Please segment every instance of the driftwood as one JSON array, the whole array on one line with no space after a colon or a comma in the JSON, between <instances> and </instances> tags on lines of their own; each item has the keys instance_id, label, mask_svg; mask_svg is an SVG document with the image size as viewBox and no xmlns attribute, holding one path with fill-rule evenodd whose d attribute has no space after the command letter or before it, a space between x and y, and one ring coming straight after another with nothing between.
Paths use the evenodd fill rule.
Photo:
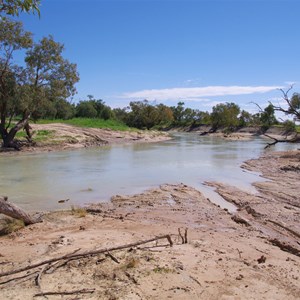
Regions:
<instances>
[{"instance_id":1,"label":"driftwood","mask_svg":"<svg viewBox=\"0 0 300 300\"><path fill-rule=\"evenodd\" d=\"M172 247L173 243L170 235L161 235L163 236L158 236L147 240L139 241L134 243L108 248L88 251L81 253L71 253L55 258L50 259L37 263L23 267L18 269L12 270L6 272L0 273L0 277L2 277L19 273L39 267L44 265L49 264L60 261L61 260L69 259L73 259L77 258L78 259L91 256L96 255L103 253L109 253L109 251L120 250L128 248L134 247L151 242L156 241L163 239L167 239L169 243L170 247Z\"/></svg>"},{"instance_id":2,"label":"driftwood","mask_svg":"<svg viewBox=\"0 0 300 300\"><path fill-rule=\"evenodd\" d=\"M69 291L53 292L43 292L35 294L33 297L43 297L49 295L68 295L81 294L85 294L94 293L95 291L95 289L84 289L80 290Z\"/></svg>"},{"instance_id":3,"label":"driftwood","mask_svg":"<svg viewBox=\"0 0 300 300\"><path fill-rule=\"evenodd\" d=\"M294 136L289 139L286 138L282 139L278 139L269 135L265 134L263 135L273 140L273 142L272 143L268 143L265 147L265 149L266 149L278 143L298 143L300 142L300 138L297 133Z\"/></svg>"},{"instance_id":4,"label":"driftwood","mask_svg":"<svg viewBox=\"0 0 300 300\"><path fill-rule=\"evenodd\" d=\"M0 197L0 213L16 219L22 220L26 226L27 225L28 225L37 223L41 221L40 219L36 219L32 217L20 208L17 206L7 201L7 197Z\"/></svg>"},{"instance_id":5,"label":"driftwood","mask_svg":"<svg viewBox=\"0 0 300 300\"><path fill-rule=\"evenodd\" d=\"M182 235L181 230L182 229L178 228L178 232L180 237L182 241L182 244L187 244L188 243L187 236L187 230L189 229L185 228L185 231L184 236Z\"/></svg>"}]
</instances>

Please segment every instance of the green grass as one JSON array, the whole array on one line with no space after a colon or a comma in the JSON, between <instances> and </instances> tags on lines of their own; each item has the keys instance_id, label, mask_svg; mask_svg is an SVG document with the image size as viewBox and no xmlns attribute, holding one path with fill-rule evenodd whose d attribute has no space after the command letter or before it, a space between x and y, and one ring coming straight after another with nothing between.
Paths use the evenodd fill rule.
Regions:
<instances>
[{"instance_id":1,"label":"green grass","mask_svg":"<svg viewBox=\"0 0 300 300\"><path fill-rule=\"evenodd\" d=\"M2 219L0 219L0 236L3 235L9 234L18 230L24 227L25 227L25 225L23 221L11 218L6 217Z\"/></svg>"},{"instance_id":2,"label":"green grass","mask_svg":"<svg viewBox=\"0 0 300 300\"><path fill-rule=\"evenodd\" d=\"M36 123L41 124L62 123L80 127L93 128L108 128L108 129L124 131L133 130L133 129L125 125L121 122L116 120L111 119L107 120L100 119L80 118L72 118L74 119L66 120L59 119L53 120L40 120Z\"/></svg>"},{"instance_id":3,"label":"green grass","mask_svg":"<svg viewBox=\"0 0 300 300\"><path fill-rule=\"evenodd\" d=\"M87 214L87 213L86 209L79 207L77 207L71 206L71 214L79 218L82 218L86 216Z\"/></svg>"}]
</instances>

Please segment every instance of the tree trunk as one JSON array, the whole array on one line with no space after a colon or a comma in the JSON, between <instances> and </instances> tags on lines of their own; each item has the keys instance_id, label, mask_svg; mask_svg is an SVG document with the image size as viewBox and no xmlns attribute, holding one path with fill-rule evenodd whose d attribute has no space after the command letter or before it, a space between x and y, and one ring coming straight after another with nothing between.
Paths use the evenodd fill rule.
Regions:
<instances>
[{"instance_id":1,"label":"tree trunk","mask_svg":"<svg viewBox=\"0 0 300 300\"><path fill-rule=\"evenodd\" d=\"M21 209L15 205L7 201L7 197L0 197L0 213L9 216L13 218L18 219L23 221L25 225L28 225L40 222L40 221L41 220L32 218L31 216Z\"/></svg>"},{"instance_id":2,"label":"tree trunk","mask_svg":"<svg viewBox=\"0 0 300 300\"><path fill-rule=\"evenodd\" d=\"M23 128L26 128L26 133L29 128L30 128L28 124L30 116L31 115L27 114L23 117L23 119L18 122L15 126L11 128L7 135L3 136L2 135L3 143L3 147L6 148L15 148L16 150L20 150L20 145L19 145L14 141L15 135L16 137L17 132Z\"/></svg>"}]
</instances>

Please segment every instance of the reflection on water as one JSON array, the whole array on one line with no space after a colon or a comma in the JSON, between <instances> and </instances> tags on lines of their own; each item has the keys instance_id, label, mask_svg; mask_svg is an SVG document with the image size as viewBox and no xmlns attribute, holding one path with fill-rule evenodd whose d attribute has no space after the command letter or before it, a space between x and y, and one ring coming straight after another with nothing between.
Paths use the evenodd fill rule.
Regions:
<instances>
[{"instance_id":1,"label":"reflection on water","mask_svg":"<svg viewBox=\"0 0 300 300\"><path fill-rule=\"evenodd\" d=\"M103 201L107 201L113 194L133 194L164 183L184 183L195 187L203 191L207 197L218 199L210 189L201 185L205 181L219 181L235 185L254 192L251 182L262 180L257 174L243 171L240 167L241 163L248 159L258 157L264 150L265 141L261 139L255 139L251 141L225 141L221 139L209 137L201 137L197 134L188 134L174 134L174 140L153 144L120 145L116 146L47 153L0 157L0 195L7 195L11 201L28 210L50 210L64 207L57 201L63 199L70 199L65 206ZM282 144L281 148L289 145ZM275 150L281 150L278 146Z\"/></svg>"}]
</instances>

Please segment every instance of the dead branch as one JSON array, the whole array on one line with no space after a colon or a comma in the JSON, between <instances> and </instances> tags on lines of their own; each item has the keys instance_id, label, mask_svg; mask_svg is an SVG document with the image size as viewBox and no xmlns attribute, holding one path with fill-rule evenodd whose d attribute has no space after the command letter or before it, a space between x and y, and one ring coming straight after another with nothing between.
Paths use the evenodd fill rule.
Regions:
<instances>
[{"instance_id":1,"label":"dead branch","mask_svg":"<svg viewBox=\"0 0 300 300\"><path fill-rule=\"evenodd\" d=\"M181 229L179 228L178 227L178 232L180 237L182 241L182 244L186 243L185 242L184 238L181 233Z\"/></svg>"},{"instance_id":2,"label":"dead branch","mask_svg":"<svg viewBox=\"0 0 300 300\"><path fill-rule=\"evenodd\" d=\"M185 228L184 241L185 245L186 244L188 243L187 236L188 228Z\"/></svg>"},{"instance_id":3,"label":"dead branch","mask_svg":"<svg viewBox=\"0 0 300 300\"><path fill-rule=\"evenodd\" d=\"M180 237L182 241L182 244L187 244L188 240L187 242L187 233L188 229L186 227L185 230L184 236L182 235L181 230L182 229L178 228L178 232Z\"/></svg>"},{"instance_id":4,"label":"dead branch","mask_svg":"<svg viewBox=\"0 0 300 300\"><path fill-rule=\"evenodd\" d=\"M0 281L0 285L3 285L16 280L24 279L28 280L37 276L37 271L33 271L35 272L30 273L17 277L11 278L5 281L1 282Z\"/></svg>"},{"instance_id":5,"label":"dead branch","mask_svg":"<svg viewBox=\"0 0 300 300\"><path fill-rule=\"evenodd\" d=\"M270 143L269 143L265 146L265 150L266 149L278 143L295 143L300 142L300 136L299 138L298 134L295 134L292 138L288 139L287 138L283 139L278 139L269 135L265 134L263 135L269 138L274 140L274 142Z\"/></svg>"},{"instance_id":6,"label":"dead branch","mask_svg":"<svg viewBox=\"0 0 300 300\"><path fill-rule=\"evenodd\" d=\"M60 261L60 260L80 258L96 255L103 253L106 253L110 251L120 250L128 248L134 247L151 242L156 241L163 239L167 239L169 243L170 247L172 247L173 243L170 235L161 235L163 236L158 236L147 240L139 241L134 243L108 248L89 251L88 251L81 253L74 253L68 254L55 258L50 259L37 263L23 267L18 269L12 270L6 272L0 273L0 277L2 277L15 274L32 269L36 268L43 265L49 264Z\"/></svg>"},{"instance_id":7,"label":"dead branch","mask_svg":"<svg viewBox=\"0 0 300 300\"><path fill-rule=\"evenodd\" d=\"M113 261L119 264L120 263L116 257L115 257L108 251L106 254L106 256L110 257Z\"/></svg>"},{"instance_id":8,"label":"dead branch","mask_svg":"<svg viewBox=\"0 0 300 300\"><path fill-rule=\"evenodd\" d=\"M94 293L95 291L95 289L84 289L80 290L69 291L55 292L43 292L35 294L33 297L41 297L49 295L65 295L82 294L87 294Z\"/></svg>"},{"instance_id":9,"label":"dead branch","mask_svg":"<svg viewBox=\"0 0 300 300\"><path fill-rule=\"evenodd\" d=\"M40 289L41 288L40 284L42 275L49 266L50 265L46 265L42 268L41 268L40 272L38 274L35 279L35 281L36 287L37 285Z\"/></svg>"},{"instance_id":10,"label":"dead branch","mask_svg":"<svg viewBox=\"0 0 300 300\"><path fill-rule=\"evenodd\" d=\"M282 90L284 89L278 89L282 92L283 98L283 99L286 103L288 105L288 109L285 109L281 106L275 106L271 103L273 106L274 110L280 111L286 114L287 115L293 115L297 118L296 119L300 120L300 113L293 105L291 100L288 95L291 90L293 89L293 85L291 85L287 91Z\"/></svg>"},{"instance_id":11,"label":"dead branch","mask_svg":"<svg viewBox=\"0 0 300 300\"><path fill-rule=\"evenodd\" d=\"M36 223L41 222L41 220L39 219L35 219L28 214L20 208L17 206L7 201L7 197L0 197L0 213L16 219L22 220L23 221L25 225L35 224Z\"/></svg>"},{"instance_id":12,"label":"dead branch","mask_svg":"<svg viewBox=\"0 0 300 300\"><path fill-rule=\"evenodd\" d=\"M190 278L194 281L200 286L202 286L199 280L194 277L195 276L189 275Z\"/></svg>"}]
</instances>

